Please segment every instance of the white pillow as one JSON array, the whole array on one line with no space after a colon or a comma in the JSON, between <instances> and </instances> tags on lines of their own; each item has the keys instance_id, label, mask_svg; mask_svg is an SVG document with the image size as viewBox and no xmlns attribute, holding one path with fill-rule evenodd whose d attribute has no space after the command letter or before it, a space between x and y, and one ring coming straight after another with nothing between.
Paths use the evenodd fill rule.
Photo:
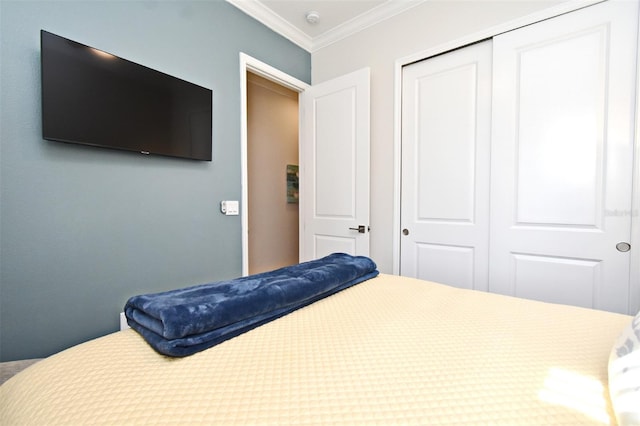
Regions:
<instances>
[{"instance_id":1,"label":"white pillow","mask_svg":"<svg viewBox=\"0 0 640 426\"><path fill-rule=\"evenodd\" d=\"M609 390L614 410L619 426L640 426L640 311L616 340L610 355L608 368L609 374Z\"/></svg>"}]
</instances>

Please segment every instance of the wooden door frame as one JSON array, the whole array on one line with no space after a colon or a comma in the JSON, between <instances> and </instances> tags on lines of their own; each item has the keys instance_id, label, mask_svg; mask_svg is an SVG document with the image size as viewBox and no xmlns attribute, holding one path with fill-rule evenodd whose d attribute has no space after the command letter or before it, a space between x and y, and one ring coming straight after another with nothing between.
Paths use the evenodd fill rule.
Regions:
<instances>
[{"instance_id":1,"label":"wooden door frame","mask_svg":"<svg viewBox=\"0 0 640 426\"><path fill-rule=\"evenodd\" d=\"M241 201L240 206L242 245L242 274L246 276L249 272L248 212L248 162L247 158L248 126L247 114L248 110L247 99L247 72L251 72L298 93L304 92L310 85L244 53L240 52L239 56L240 62L240 86L241 120ZM299 135L298 148L300 180L304 169L302 162L303 154L302 129L300 125L302 121L302 114L299 114ZM304 222L301 217L299 228L299 240L302 240L301 236L304 228ZM300 194L299 208L302 212L304 199L303 194ZM301 111L301 103L299 103L299 111Z\"/></svg>"}]
</instances>

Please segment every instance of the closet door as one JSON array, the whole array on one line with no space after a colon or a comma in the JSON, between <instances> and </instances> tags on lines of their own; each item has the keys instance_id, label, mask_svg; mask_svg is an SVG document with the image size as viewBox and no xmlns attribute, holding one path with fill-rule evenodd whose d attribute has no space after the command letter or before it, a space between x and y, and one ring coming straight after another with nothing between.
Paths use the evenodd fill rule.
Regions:
<instances>
[{"instance_id":1,"label":"closet door","mask_svg":"<svg viewBox=\"0 0 640 426\"><path fill-rule=\"evenodd\" d=\"M489 163L491 102L491 41L486 41L404 67L403 73L402 128L402 165L401 224L403 231L401 238L401 274L460 287L488 290Z\"/></svg>"},{"instance_id":2,"label":"closet door","mask_svg":"<svg viewBox=\"0 0 640 426\"><path fill-rule=\"evenodd\" d=\"M625 313L630 313L629 289L630 257L633 251L625 251L630 237L632 172L638 2L607 2L494 37L491 200L490 291L524 297Z\"/></svg>"}]
</instances>

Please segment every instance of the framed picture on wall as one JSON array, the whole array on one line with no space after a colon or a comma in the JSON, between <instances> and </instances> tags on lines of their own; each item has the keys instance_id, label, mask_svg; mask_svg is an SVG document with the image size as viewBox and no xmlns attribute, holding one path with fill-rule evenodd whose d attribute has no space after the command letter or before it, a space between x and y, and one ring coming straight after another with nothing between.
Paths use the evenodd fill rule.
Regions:
<instances>
[{"instance_id":1,"label":"framed picture on wall","mask_svg":"<svg viewBox=\"0 0 640 426\"><path fill-rule=\"evenodd\" d=\"M287 203L298 203L299 195L299 180L298 165L287 165L286 168L287 190Z\"/></svg>"}]
</instances>

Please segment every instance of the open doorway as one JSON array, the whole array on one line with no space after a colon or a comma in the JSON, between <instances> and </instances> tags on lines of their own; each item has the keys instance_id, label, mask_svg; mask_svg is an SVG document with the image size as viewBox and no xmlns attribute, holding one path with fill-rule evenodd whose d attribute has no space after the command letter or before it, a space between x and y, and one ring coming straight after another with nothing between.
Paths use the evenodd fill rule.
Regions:
<instances>
[{"instance_id":1,"label":"open doorway","mask_svg":"<svg viewBox=\"0 0 640 426\"><path fill-rule=\"evenodd\" d=\"M244 53L240 53L240 62L241 120L241 173L242 193L240 214L242 223L242 269L243 275L249 275L249 223L250 209L258 216L265 212L250 208L249 197L249 190L248 139L248 117L247 93L249 84L247 78L250 74L262 77L277 86L291 90L299 95L306 91L310 86L306 83ZM303 147L299 134L297 140L299 153L297 158L302 158ZM299 217L299 226L296 233L300 239L303 222ZM298 159L299 170L302 178L304 173L304 164ZM298 207L298 211L302 211L304 204L304 198L301 198ZM281 174L282 181L286 181L286 168ZM301 115L298 109L298 118L300 121ZM286 197L286 193L277 196ZM296 127L300 128L299 120ZM297 259L301 258L299 253Z\"/></svg>"},{"instance_id":2,"label":"open doorway","mask_svg":"<svg viewBox=\"0 0 640 426\"><path fill-rule=\"evenodd\" d=\"M248 274L255 274L298 263L299 257L299 223L297 174L299 153L298 147L299 121L298 92L251 72L246 72L247 103L247 202L246 206L248 218Z\"/></svg>"}]
</instances>

